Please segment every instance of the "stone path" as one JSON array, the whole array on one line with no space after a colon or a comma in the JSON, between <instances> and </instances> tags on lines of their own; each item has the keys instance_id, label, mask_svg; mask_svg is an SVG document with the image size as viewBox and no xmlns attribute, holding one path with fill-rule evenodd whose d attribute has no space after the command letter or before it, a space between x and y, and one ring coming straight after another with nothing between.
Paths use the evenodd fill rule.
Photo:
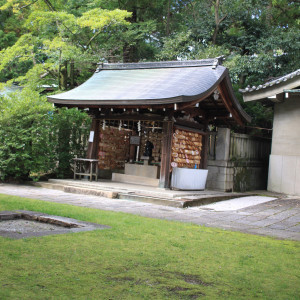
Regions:
<instances>
[{"instance_id":1,"label":"stone path","mask_svg":"<svg viewBox=\"0 0 300 300\"><path fill-rule=\"evenodd\" d=\"M6 184L0 184L0 193L48 201L104 210L129 213L146 217L183 222L188 222L201 225L260 235L271 236L282 239L300 240L300 199L289 197L266 202L240 209L227 211L214 210L203 207L193 207L184 209L126 200L116 199L110 199L96 196L65 193L61 191L29 186Z\"/></svg>"}]
</instances>

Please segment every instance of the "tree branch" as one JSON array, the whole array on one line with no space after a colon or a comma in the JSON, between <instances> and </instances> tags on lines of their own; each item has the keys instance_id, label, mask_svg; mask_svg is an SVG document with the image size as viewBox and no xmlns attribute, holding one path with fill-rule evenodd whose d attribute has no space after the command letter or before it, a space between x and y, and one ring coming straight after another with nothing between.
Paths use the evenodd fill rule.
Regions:
<instances>
[{"instance_id":1,"label":"tree branch","mask_svg":"<svg viewBox=\"0 0 300 300\"><path fill-rule=\"evenodd\" d=\"M26 8L30 6L40 0L36 0L28 4L21 7L20 6L20 10Z\"/></svg>"}]
</instances>

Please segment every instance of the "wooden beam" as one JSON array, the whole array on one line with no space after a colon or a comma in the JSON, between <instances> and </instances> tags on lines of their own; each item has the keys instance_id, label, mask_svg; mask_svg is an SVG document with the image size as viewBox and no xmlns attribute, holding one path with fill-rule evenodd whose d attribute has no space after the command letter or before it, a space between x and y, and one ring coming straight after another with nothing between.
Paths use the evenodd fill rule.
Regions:
<instances>
[{"instance_id":1,"label":"wooden beam","mask_svg":"<svg viewBox=\"0 0 300 300\"><path fill-rule=\"evenodd\" d=\"M171 154L172 148L173 126L173 122L171 121L164 121L163 124L163 137L162 144L161 165L159 185L162 188L169 188L170 186L170 176Z\"/></svg>"},{"instance_id":2,"label":"wooden beam","mask_svg":"<svg viewBox=\"0 0 300 300\"><path fill-rule=\"evenodd\" d=\"M205 133L207 134L202 135L203 142L202 143L202 147L203 145L202 149L201 158L202 156L201 162L201 166L203 169L207 169L208 159L208 146L209 138L209 134Z\"/></svg>"},{"instance_id":3,"label":"wooden beam","mask_svg":"<svg viewBox=\"0 0 300 300\"><path fill-rule=\"evenodd\" d=\"M120 120L139 121L161 121L165 118L162 116L158 115L154 115L136 114L118 114L108 113L110 114L106 114L99 116L99 119L104 120L102 119L109 120Z\"/></svg>"},{"instance_id":4,"label":"wooden beam","mask_svg":"<svg viewBox=\"0 0 300 300\"><path fill-rule=\"evenodd\" d=\"M233 106L230 100L230 98L226 85L225 80L223 80L220 84L218 89L221 96L223 102L228 111L228 112L232 114L232 116L235 120L240 126L244 126L244 124L238 112Z\"/></svg>"},{"instance_id":5,"label":"wooden beam","mask_svg":"<svg viewBox=\"0 0 300 300\"><path fill-rule=\"evenodd\" d=\"M204 130L204 126L203 124L199 124L187 121L181 120L176 120L176 125L182 126L186 128L193 128L199 130Z\"/></svg>"},{"instance_id":6,"label":"wooden beam","mask_svg":"<svg viewBox=\"0 0 300 300\"><path fill-rule=\"evenodd\" d=\"M186 103L181 103L179 104L178 102L177 110L183 110L190 107L195 107L196 104L203 101L209 97L209 96L206 95L202 97L193 101Z\"/></svg>"},{"instance_id":7,"label":"wooden beam","mask_svg":"<svg viewBox=\"0 0 300 300\"><path fill-rule=\"evenodd\" d=\"M201 108L195 107L189 107L184 109L185 113L190 115L191 117L195 117L200 115L205 118L207 113L206 111Z\"/></svg>"}]
</instances>

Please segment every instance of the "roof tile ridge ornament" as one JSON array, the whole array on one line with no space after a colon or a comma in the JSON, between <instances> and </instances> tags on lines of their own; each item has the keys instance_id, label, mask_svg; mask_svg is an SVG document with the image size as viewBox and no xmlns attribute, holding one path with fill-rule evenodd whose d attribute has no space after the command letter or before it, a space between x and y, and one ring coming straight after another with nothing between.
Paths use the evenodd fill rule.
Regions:
<instances>
[{"instance_id":1,"label":"roof tile ridge ornament","mask_svg":"<svg viewBox=\"0 0 300 300\"><path fill-rule=\"evenodd\" d=\"M171 61L153 62L149 62L127 63L98 63L98 66L95 72L97 73L103 70L115 70L148 69L166 68L195 67L200 67L211 66L214 70L219 65L221 65L224 59L224 56L220 56L212 59L191 60L183 61Z\"/></svg>"},{"instance_id":2,"label":"roof tile ridge ornament","mask_svg":"<svg viewBox=\"0 0 300 300\"><path fill-rule=\"evenodd\" d=\"M219 56L214 59L214 62L212 68L215 69L217 69L215 68L219 65L223 65L222 64L225 59L225 56L223 55Z\"/></svg>"}]
</instances>

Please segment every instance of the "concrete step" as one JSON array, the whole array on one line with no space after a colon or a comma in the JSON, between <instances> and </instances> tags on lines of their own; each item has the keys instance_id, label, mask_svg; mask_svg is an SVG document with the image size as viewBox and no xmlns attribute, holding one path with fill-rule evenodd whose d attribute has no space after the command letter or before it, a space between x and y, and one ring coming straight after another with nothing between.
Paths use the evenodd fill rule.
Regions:
<instances>
[{"instance_id":1,"label":"concrete step","mask_svg":"<svg viewBox=\"0 0 300 300\"><path fill-rule=\"evenodd\" d=\"M57 190L64 191L64 189L65 185L63 184L48 182L40 181L38 182L28 182L28 184L33 185L35 186L44 188L53 189Z\"/></svg>"},{"instance_id":2,"label":"concrete step","mask_svg":"<svg viewBox=\"0 0 300 300\"><path fill-rule=\"evenodd\" d=\"M53 189L63 191L69 193L82 194L87 195L91 195L109 198L116 198L118 197L118 193L113 191L99 189L97 188L78 186L71 185L65 184L61 184L50 182L31 182L30 184L32 185L50 189Z\"/></svg>"},{"instance_id":3,"label":"concrete step","mask_svg":"<svg viewBox=\"0 0 300 300\"><path fill-rule=\"evenodd\" d=\"M256 194L248 193L241 194L243 193L239 194L233 195L232 194L227 196L226 195L214 196L198 197L200 198L194 197L193 199L181 198L180 200L184 202L183 207L190 207L206 205L211 204L217 202L223 201L231 199L245 197L249 196L253 196Z\"/></svg>"},{"instance_id":4,"label":"concrete step","mask_svg":"<svg viewBox=\"0 0 300 300\"><path fill-rule=\"evenodd\" d=\"M157 187L159 186L159 179L147 177L138 176L125 174L117 173L113 173L112 176L112 181L115 182L120 182L137 184L144 185L152 186Z\"/></svg>"},{"instance_id":5,"label":"concrete step","mask_svg":"<svg viewBox=\"0 0 300 300\"><path fill-rule=\"evenodd\" d=\"M131 193L119 193L118 195L118 199L130 200L148 203L159 205L175 207L180 208L184 208L185 206L185 201L182 201L178 199L177 200L159 197L154 197L147 195L142 195Z\"/></svg>"}]
</instances>

